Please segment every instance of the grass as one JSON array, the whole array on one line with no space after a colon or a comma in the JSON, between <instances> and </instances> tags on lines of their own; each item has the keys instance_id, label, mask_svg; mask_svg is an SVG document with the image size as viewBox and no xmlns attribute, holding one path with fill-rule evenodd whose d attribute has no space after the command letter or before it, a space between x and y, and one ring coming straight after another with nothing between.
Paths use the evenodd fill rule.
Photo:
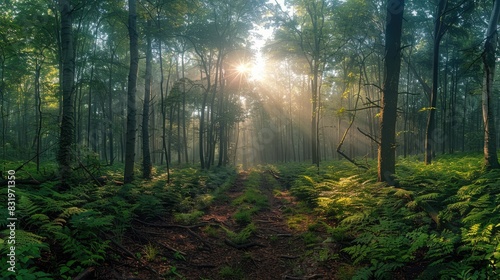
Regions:
<instances>
[{"instance_id":1,"label":"grass","mask_svg":"<svg viewBox=\"0 0 500 280\"><path fill-rule=\"evenodd\" d=\"M222 279L234 279L236 280L245 279L244 277L244 273L242 269L238 267L224 266L219 270L219 275L220 275Z\"/></svg>"},{"instance_id":2,"label":"grass","mask_svg":"<svg viewBox=\"0 0 500 280\"><path fill-rule=\"evenodd\" d=\"M144 248L143 252L146 260L149 261L154 261L156 258L159 252L158 248L150 243L148 243Z\"/></svg>"},{"instance_id":3,"label":"grass","mask_svg":"<svg viewBox=\"0 0 500 280\"><path fill-rule=\"evenodd\" d=\"M197 223L202 216L203 216L204 212L199 210L194 210L194 211L187 213L175 213L174 216L174 220L178 223L182 224L183 225L191 225Z\"/></svg>"},{"instance_id":4,"label":"grass","mask_svg":"<svg viewBox=\"0 0 500 280\"><path fill-rule=\"evenodd\" d=\"M244 228L239 232L237 233L225 228L224 229L229 240L238 245L247 243L249 239L256 230L256 226L252 223L250 223Z\"/></svg>"},{"instance_id":5,"label":"grass","mask_svg":"<svg viewBox=\"0 0 500 280\"><path fill-rule=\"evenodd\" d=\"M252 170L248 176L244 184L244 189L243 193L232 201L232 205L237 207L237 209L233 215L233 219L240 225L244 226L250 224L252 219L252 216L259 211L270 206L266 195L261 191L260 184L262 183L262 179L263 175L261 170Z\"/></svg>"}]
</instances>

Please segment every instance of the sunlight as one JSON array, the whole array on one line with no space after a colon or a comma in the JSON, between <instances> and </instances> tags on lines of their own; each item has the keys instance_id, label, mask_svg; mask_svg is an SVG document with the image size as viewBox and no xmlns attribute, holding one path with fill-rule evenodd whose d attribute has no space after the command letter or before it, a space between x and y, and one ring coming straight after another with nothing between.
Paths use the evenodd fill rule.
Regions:
<instances>
[{"instance_id":1,"label":"sunlight","mask_svg":"<svg viewBox=\"0 0 500 280\"><path fill-rule=\"evenodd\" d=\"M258 57L255 61L246 63L242 63L238 64L235 68L239 76L243 76L248 77L249 80L255 81L259 81L264 79L265 73L265 62L263 58L262 57Z\"/></svg>"},{"instance_id":2,"label":"sunlight","mask_svg":"<svg viewBox=\"0 0 500 280\"><path fill-rule=\"evenodd\" d=\"M250 69L248 65L249 64L243 63L240 64L236 66L236 71L237 71L239 75L246 75L250 73Z\"/></svg>"},{"instance_id":3,"label":"sunlight","mask_svg":"<svg viewBox=\"0 0 500 280\"><path fill-rule=\"evenodd\" d=\"M260 81L264 79L265 75L265 61L261 53L259 52L255 61L251 68L250 75L250 79L253 80Z\"/></svg>"}]
</instances>

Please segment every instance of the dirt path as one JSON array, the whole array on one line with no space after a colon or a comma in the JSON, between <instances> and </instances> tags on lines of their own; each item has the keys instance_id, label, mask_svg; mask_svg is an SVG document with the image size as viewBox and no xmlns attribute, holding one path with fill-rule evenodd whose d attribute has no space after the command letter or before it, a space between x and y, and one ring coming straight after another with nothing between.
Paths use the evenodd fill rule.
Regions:
<instances>
[{"instance_id":1,"label":"dirt path","mask_svg":"<svg viewBox=\"0 0 500 280\"><path fill-rule=\"evenodd\" d=\"M327 262L322 261L318 254L321 250L322 244L312 244L304 238L304 233L300 226L291 229L286 212L291 212L295 206L293 199L284 191L277 197L274 189L277 184L272 177L264 173L260 173L259 192L267 198L267 206L251 214L251 223L243 224L235 220L235 213L242 208L233 202L244 195L249 174L243 171L238 176L234 184L223 196L208 207L197 223L182 227L172 220L167 220L152 224L138 223L131 238L124 242L124 248L130 252L142 252L140 260L129 258L121 262L121 266L114 263L105 269L99 279L249 279L253 280L280 279L334 279L332 269ZM233 242L234 238L230 238L231 233L240 233L251 228L251 235L238 243ZM147 248L145 244L158 249L157 256L146 262Z\"/></svg>"}]
</instances>

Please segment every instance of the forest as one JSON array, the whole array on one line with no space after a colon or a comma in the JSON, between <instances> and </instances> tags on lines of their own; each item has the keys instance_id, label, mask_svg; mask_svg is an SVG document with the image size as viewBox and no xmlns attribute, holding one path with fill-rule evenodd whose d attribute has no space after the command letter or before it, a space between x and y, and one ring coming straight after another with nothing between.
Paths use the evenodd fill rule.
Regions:
<instances>
[{"instance_id":1,"label":"forest","mask_svg":"<svg viewBox=\"0 0 500 280\"><path fill-rule=\"evenodd\" d=\"M500 0L43 0L3 0L0 6L0 254L0 279L298 279L409 279L500 279L500 166L498 158L500 111L499 77L496 70Z\"/></svg>"}]
</instances>

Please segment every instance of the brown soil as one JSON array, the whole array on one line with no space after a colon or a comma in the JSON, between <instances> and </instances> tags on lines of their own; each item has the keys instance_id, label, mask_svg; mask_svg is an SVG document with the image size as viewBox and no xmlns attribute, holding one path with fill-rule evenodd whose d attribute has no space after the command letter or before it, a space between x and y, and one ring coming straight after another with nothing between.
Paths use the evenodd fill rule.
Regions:
<instances>
[{"instance_id":1,"label":"brown soil","mask_svg":"<svg viewBox=\"0 0 500 280\"><path fill-rule=\"evenodd\" d=\"M93 279L247 279L255 280L278 279L334 279L335 261L323 260L318 255L321 250L338 251L333 244L321 243L306 244L303 234L307 227L290 227L287 221L286 209L295 207L296 201L285 191L278 197L274 196L267 177L262 175L261 190L268 198L269 206L252 215L252 221L257 228L246 244L236 245L227 240L224 228L237 232L243 228L232 219L237 207L232 205L231 201L243 194L247 173L241 172L232 187L226 193L228 200L214 202L205 212L198 224L187 226L177 225L171 218L153 223L136 222L132 230L122 242L121 246L116 243L112 246L116 260L108 262L103 266L95 270ZM150 262L144 257L145 248L149 243L158 249L158 255ZM135 257L138 253L142 254L140 258Z\"/></svg>"}]
</instances>

